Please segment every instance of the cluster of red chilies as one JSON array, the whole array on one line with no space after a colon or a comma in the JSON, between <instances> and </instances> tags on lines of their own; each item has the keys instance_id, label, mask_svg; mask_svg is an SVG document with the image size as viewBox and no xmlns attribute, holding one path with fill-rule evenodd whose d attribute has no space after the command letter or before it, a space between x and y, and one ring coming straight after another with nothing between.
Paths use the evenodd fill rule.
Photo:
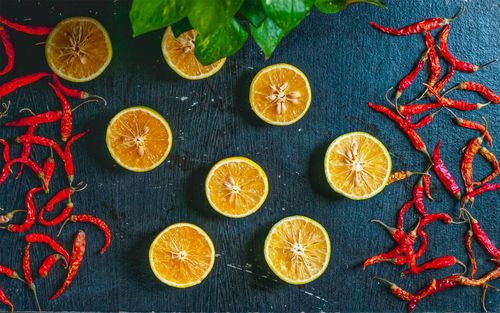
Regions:
<instances>
[{"instance_id":1,"label":"cluster of red chilies","mask_svg":"<svg viewBox=\"0 0 500 313\"><path fill-rule=\"evenodd\" d=\"M485 295L490 281L500 277L500 253L478 222L465 207L471 208L475 197L485 192L500 189L500 183L491 183L500 173L499 163L494 153L483 145L483 140L493 147L493 140L484 117L482 123L466 120L457 116L454 110L463 111L477 110L491 103L500 103L500 96L481 84L474 82L463 82L443 93L442 92L456 71L465 72L473 72L491 63L477 65L457 59L448 49L447 42L451 22L462 14L462 9L454 18L431 18L397 29L390 28L369 22L371 26L387 34L402 36L420 34L424 37L425 50L415 68L401 80L396 88L395 101L391 101L386 94L386 99L394 108L368 103L369 107L393 121L409 139L415 149L422 152L428 157L430 164L426 170L421 172L403 171L394 172L391 176L388 184L404 179L412 175L420 175L412 191L412 197L400 207L397 216L396 227L391 227L378 220L372 220L387 229L395 243L395 247L389 251L371 257L364 261L363 268L382 262L390 262L396 265L408 267L401 273L407 275L459 265L464 268L464 272L439 279L433 279L431 283L416 293L411 293L383 278L375 278L388 284L392 293L401 299L408 302L408 311L412 312L420 301L429 296L453 287L468 286L483 288L482 303L485 311ZM462 189L447 168L440 154L441 139L437 144L431 156L417 130L431 123L435 115L444 108L449 112L457 126L478 131L479 135L471 139L466 145L460 167L464 188ZM470 273L467 266L452 255L441 256L422 263L417 263L419 258L425 253L428 243L428 236L424 226L440 220L444 224L461 224L467 221L470 226L465 235L464 241L470 266ZM460 202L460 218L464 220L456 223L448 213L428 213L425 204L425 197L433 201L430 186L431 180L431 169L450 194ZM415 102L427 97L435 97L435 102L425 103L398 105L397 101L413 82L426 63L428 63L429 75L425 84L426 90ZM495 264L494 269L476 279L477 263L472 247L473 237L482 246ZM445 95L454 90L474 91L489 102L484 104L446 98ZM473 161L479 153L492 166L492 171L479 181L475 181L473 175ZM414 228L405 232L405 215L413 206L420 217ZM447 72L441 79L441 58L450 66ZM429 32L436 29L441 29L436 38ZM417 122L413 122L412 118L425 113ZM421 244L416 251L414 247L418 240ZM439 44L435 44L435 39L439 40Z\"/></svg>"},{"instance_id":2,"label":"cluster of red chilies","mask_svg":"<svg viewBox=\"0 0 500 313\"><path fill-rule=\"evenodd\" d=\"M33 262L30 257L30 249L39 244L46 244L53 252L44 259L37 272L41 278L45 278L56 263L60 260L67 271L66 278L50 300L55 300L66 290L73 280L82 262L86 245L85 233L80 230L75 235L71 254L59 243L48 235L31 231L36 222L45 227L60 227L60 233L67 222L94 224L104 233L105 242L99 253L104 254L111 242L111 231L104 221L92 215L74 213L72 197L75 193L84 189L86 185L82 183L74 185L75 169L71 148L76 141L86 135L88 131L73 135L73 111L83 103L72 108L67 98L85 99L93 95L82 91L65 87L61 83L56 75L43 72L38 72L13 79L0 85L0 99L20 88L51 77L53 81L48 83L59 101L61 109L34 114L29 108L21 111L28 111L31 115L3 124L7 127L13 127L25 130L24 134L16 138L14 142L22 145L20 156L12 157L9 141L0 138L0 148L2 152L0 164L4 163L0 176L0 184L4 183L14 171L15 165L19 164L17 178L22 175L23 167L27 167L35 173L40 182L28 191L25 198L25 210L13 210L0 216L0 228L10 233L18 233L24 236L25 245L21 263L23 278L14 270L0 263L0 275L21 281L32 290L37 306L40 311L32 269ZM14 67L14 50L5 27L32 35L47 35L51 29L47 27L37 27L21 25L10 21L0 16L0 34L7 57L7 64L0 72L0 76L8 73ZM41 192L49 193L52 179L56 166L56 158L61 160L69 184L53 195L44 206L38 206L34 197ZM60 139L64 144L64 148L54 139L34 134L39 125L60 123ZM43 146L50 149L50 154L41 165L32 157L31 145ZM6 305L13 311L15 307L0 287L0 302ZM64 208L55 215L50 213L55 211L56 206L66 200ZM25 213L24 222L14 223L14 217ZM3 105L7 108L0 117L7 116L8 105ZM54 150L58 158L52 155Z\"/></svg>"}]
</instances>

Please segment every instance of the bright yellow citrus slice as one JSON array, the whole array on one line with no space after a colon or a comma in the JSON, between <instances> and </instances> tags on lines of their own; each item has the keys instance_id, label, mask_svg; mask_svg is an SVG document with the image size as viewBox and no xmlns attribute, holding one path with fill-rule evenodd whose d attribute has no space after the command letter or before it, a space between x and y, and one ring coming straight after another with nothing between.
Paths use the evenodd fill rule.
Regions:
<instances>
[{"instance_id":1,"label":"bright yellow citrus slice","mask_svg":"<svg viewBox=\"0 0 500 313\"><path fill-rule=\"evenodd\" d=\"M49 35L45 44L45 49L46 59L49 66L57 75L69 81L78 82L84 82L89 81L99 76L106 68L109 64L112 58L112 45L108 34L106 30L97 20L87 17L73 17L65 19L55 26Z\"/></svg>"},{"instance_id":2,"label":"bright yellow citrus slice","mask_svg":"<svg viewBox=\"0 0 500 313\"><path fill-rule=\"evenodd\" d=\"M170 27L168 27L165 32L162 41L162 49L163 55L168 65L179 75L184 78L191 80L196 80L206 78L215 74L221 69L227 59L224 58L209 65L202 65L196 58L195 53L196 31L194 30L187 31L181 34L176 39Z\"/></svg>"},{"instance_id":3,"label":"bright yellow citrus slice","mask_svg":"<svg viewBox=\"0 0 500 313\"><path fill-rule=\"evenodd\" d=\"M305 216L291 216L281 220L272 227L266 239L264 247L264 252L266 261L271 269L279 278L288 283L293 284L306 284L320 277L326 269L329 263L331 251L330 239L327 232L321 224Z\"/></svg>"},{"instance_id":4,"label":"bright yellow citrus slice","mask_svg":"<svg viewBox=\"0 0 500 313\"><path fill-rule=\"evenodd\" d=\"M351 132L343 135L334 140L330 145L326 153L324 162L325 172L328 182L334 191L348 198L355 200L361 200L370 198L374 196L384 189L391 173L392 165L390 154L382 142L371 135L363 132Z\"/></svg>"},{"instance_id":5,"label":"bright yellow citrus slice","mask_svg":"<svg viewBox=\"0 0 500 313\"><path fill-rule=\"evenodd\" d=\"M252 109L257 115L261 119L270 124L280 126L293 124L303 117L309 108L311 101L311 89L306 75L297 68L288 64L276 64L267 67L258 72L251 83L250 90L250 102Z\"/></svg>"},{"instance_id":6,"label":"bright yellow citrus slice","mask_svg":"<svg viewBox=\"0 0 500 313\"><path fill-rule=\"evenodd\" d=\"M215 164L210 171L206 179L205 185L205 189L208 201L214 210L226 216L234 218L239 218L247 216L257 211L262 205L267 197L269 188L267 176L262 168L256 162L244 157L230 157L222 160Z\"/></svg>"},{"instance_id":7,"label":"bright yellow citrus slice","mask_svg":"<svg viewBox=\"0 0 500 313\"><path fill-rule=\"evenodd\" d=\"M178 288L187 288L201 283L211 271L215 261L215 248L209 236L198 226L188 223L177 223L168 227L159 234L154 240L150 247L149 254L150 265L153 272L158 279L167 285Z\"/></svg>"},{"instance_id":8,"label":"bright yellow citrus slice","mask_svg":"<svg viewBox=\"0 0 500 313\"><path fill-rule=\"evenodd\" d=\"M143 172L151 170L157 167L165 160L169 153L172 145L172 133L168 122L157 112L150 108L142 106L138 106L125 109L115 115L109 123L106 134L106 144L111 155L118 164L129 170L137 172Z\"/></svg>"}]
</instances>

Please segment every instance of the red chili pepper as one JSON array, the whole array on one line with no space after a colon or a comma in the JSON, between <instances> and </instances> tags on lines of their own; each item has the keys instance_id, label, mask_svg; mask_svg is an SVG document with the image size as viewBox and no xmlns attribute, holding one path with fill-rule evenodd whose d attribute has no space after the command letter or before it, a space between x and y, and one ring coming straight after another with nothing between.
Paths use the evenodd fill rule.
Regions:
<instances>
[{"instance_id":1,"label":"red chili pepper","mask_svg":"<svg viewBox=\"0 0 500 313\"><path fill-rule=\"evenodd\" d=\"M28 142L24 142L23 145L22 149L21 158L29 158L31 150L31 144ZM26 132L26 135L31 136L33 137L36 126L29 126ZM20 164L20 166L16 179L20 178L22 174L24 166L23 164Z\"/></svg>"},{"instance_id":2,"label":"red chili pepper","mask_svg":"<svg viewBox=\"0 0 500 313\"><path fill-rule=\"evenodd\" d=\"M64 153L57 143L53 140L45 137L40 136L28 135L21 135L14 140L18 143L28 143L48 147L54 150L61 158L62 159L64 159Z\"/></svg>"},{"instance_id":3,"label":"red chili pepper","mask_svg":"<svg viewBox=\"0 0 500 313\"><path fill-rule=\"evenodd\" d=\"M14 127L18 127L35 126L46 123L52 123L56 122L60 120L62 116L62 111L58 110L59 111L50 111L40 114L21 118L18 120L5 123L5 126Z\"/></svg>"},{"instance_id":4,"label":"red chili pepper","mask_svg":"<svg viewBox=\"0 0 500 313\"><path fill-rule=\"evenodd\" d=\"M491 271L482 276L481 278L477 279L471 279L467 277L461 276L457 277L456 280L460 285L466 286L477 287L482 286L488 282L495 279L500 278L500 268L497 267Z\"/></svg>"},{"instance_id":5,"label":"red chili pepper","mask_svg":"<svg viewBox=\"0 0 500 313\"><path fill-rule=\"evenodd\" d=\"M33 83L38 81L43 78L49 76L50 74L44 72L40 72L38 73L30 74L16 78L12 80L1 85L0 86L0 98L9 94L19 88Z\"/></svg>"},{"instance_id":6,"label":"red chili pepper","mask_svg":"<svg viewBox=\"0 0 500 313\"><path fill-rule=\"evenodd\" d=\"M45 258L38 270L38 272L39 276L43 278L47 277L48 274L52 268L59 260L63 260L65 264L65 268L67 268L68 264L66 262L65 258L61 254L55 253L54 253Z\"/></svg>"},{"instance_id":7,"label":"red chili pepper","mask_svg":"<svg viewBox=\"0 0 500 313\"><path fill-rule=\"evenodd\" d=\"M88 130L83 132L82 132L72 137L67 143L64 150L64 166L68 180L70 186L71 186L74 180L74 175L75 171L74 168L73 157L71 153L71 147L74 142L84 136L90 131Z\"/></svg>"},{"instance_id":8,"label":"red chili pepper","mask_svg":"<svg viewBox=\"0 0 500 313\"><path fill-rule=\"evenodd\" d=\"M476 92L481 95L484 99L488 100L489 102L499 104L500 102L500 96L495 93L490 89L483 85L475 82L462 82L450 90L450 91L455 89L458 90L463 90Z\"/></svg>"},{"instance_id":9,"label":"red chili pepper","mask_svg":"<svg viewBox=\"0 0 500 313\"><path fill-rule=\"evenodd\" d=\"M402 27L398 29L382 26L373 22L368 22L368 24L377 29L383 32L391 35L400 36L405 36L424 32L436 29L449 24L449 22L459 17L462 14L463 10L462 8L456 15L451 18L444 18L440 17L436 18L428 18L412 24L407 26Z\"/></svg>"},{"instance_id":10,"label":"red chili pepper","mask_svg":"<svg viewBox=\"0 0 500 313\"><path fill-rule=\"evenodd\" d=\"M483 185L487 183L497 177L500 172L500 167L499 162L493 153L489 151L486 147L481 147L479 151L479 152L491 165L493 169L491 173L480 181L481 182L473 183L473 185Z\"/></svg>"},{"instance_id":11,"label":"red chili pepper","mask_svg":"<svg viewBox=\"0 0 500 313\"><path fill-rule=\"evenodd\" d=\"M48 35L52 29L50 27L40 26L31 26L19 24L11 21L1 16L0 17L0 24L2 24L17 31L27 34L32 35L39 35L41 36Z\"/></svg>"},{"instance_id":12,"label":"red chili pepper","mask_svg":"<svg viewBox=\"0 0 500 313\"><path fill-rule=\"evenodd\" d=\"M442 106L440 109L427 115L422 118L417 122L416 123L412 123L411 120L412 115L406 115L406 117L405 119L408 123L413 129L418 129L423 127L429 124L433 120L434 116L442 110Z\"/></svg>"},{"instance_id":13,"label":"red chili pepper","mask_svg":"<svg viewBox=\"0 0 500 313\"><path fill-rule=\"evenodd\" d=\"M65 221L71 213L73 209L74 205L71 201L68 201L67 205L65 207L58 216L57 216L51 220L46 220L44 217L45 212L44 208L41 209L38 215L38 222L42 225L48 227L52 227L57 225Z\"/></svg>"},{"instance_id":14,"label":"red chili pepper","mask_svg":"<svg viewBox=\"0 0 500 313\"><path fill-rule=\"evenodd\" d=\"M106 223L102 220L98 218L91 215L80 214L78 215L71 215L66 221L66 222L71 221L71 222L90 223L94 225L100 229L103 233L105 238L105 243L101 249L99 254L104 254L111 242L111 232L109 228ZM62 230L65 225L64 224L61 228L61 232Z\"/></svg>"},{"instance_id":15,"label":"red chili pepper","mask_svg":"<svg viewBox=\"0 0 500 313\"><path fill-rule=\"evenodd\" d=\"M25 202L27 215L25 221L21 224L14 224L8 225L6 229L10 232L15 233L21 233L26 231L30 229L34 225L36 217L36 209L33 197L37 193L44 189L40 187L36 187L29 190L26 196Z\"/></svg>"},{"instance_id":16,"label":"red chili pepper","mask_svg":"<svg viewBox=\"0 0 500 313\"><path fill-rule=\"evenodd\" d=\"M448 83L453 77L455 73L455 69L452 64L443 78L436 83L433 87L436 92L441 92ZM427 89L426 92L427 94Z\"/></svg>"},{"instance_id":17,"label":"red chili pepper","mask_svg":"<svg viewBox=\"0 0 500 313\"><path fill-rule=\"evenodd\" d=\"M454 117L454 123L459 126L465 128L474 130L478 130L483 136L484 134L484 139L487 141L490 146L493 146L493 140L491 135L485 126L487 124L485 119L484 118L485 124L485 125L479 123L467 120L461 118L456 115L450 110L450 113L452 113Z\"/></svg>"},{"instance_id":18,"label":"red chili pepper","mask_svg":"<svg viewBox=\"0 0 500 313\"><path fill-rule=\"evenodd\" d=\"M17 272L16 272L10 268L2 265L0 265L0 275L3 275L9 278L16 279L21 281L24 282L24 280L20 278L20 277Z\"/></svg>"},{"instance_id":19,"label":"red chili pepper","mask_svg":"<svg viewBox=\"0 0 500 313\"><path fill-rule=\"evenodd\" d=\"M421 222L420 222L418 230L422 229L425 226L431 223L436 221L440 221L443 223L448 224L453 223L453 220L450 215L449 215L445 213L432 213L434 214L429 214L422 218Z\"/></svg>"},{"instance_id":20,"label":"red chili pepper","mask_svg":"<svg viewBox=\"0 0 500 313\"><path fill-rule=\"evenodd\" d=\"M441 68L439 58L436 47L434 39L430 32L426 31L424 34L425 42L426 47L429 49L429 65L430 75L427 82L430 86L434 86L437 82L441 74Z\"/></svg>"},{"instance_id":21,"label":"red chili pepper","mask_svg":"<svg viewBox=\"0 0 500 313\"><path fill-rule=\"evenodd\" d=\"M33 293L36 304L39 311L41 311L41 308L39 303L35 284L34 284L31 270L30 249L31 244L27 243L25 247L22 263L22 266L24 274L26 284L29 286Z\"/></svg>"},{"instance_id":22,"label":"red chili pepper","mask_svg":"<svg viewBox=\"0 0 500 313\"><path fill-rule=\"evenodd\" d=\"M53 89L57 96L60 101L62 108L62 113L60 130L61 132L61 140L66 141L71 136L72 126L72 110L70 105L66 97L62 94L60 90L51 83L49 82L50 87Z\"/></svg>"},{"instance_id":23,"label":"red chili pepper","mask_svg":"<svg viewBox=\"0 0 500 313\"><path fill-rule=\"evenodd\" d=\"M374 104L369 101L368 106L374 110L385 115L386 116L398 125L408 138L416 150L420 151L429 156L429 155L424 142L416 132L414 129L412 129L406 121L389 108Z\"/></svg>"},{"instance_id":24,"label":"red chili pepper","mask_svg":"<svg viewBox=\"0 0 500 313\"><path fill-rule=\"evenodd\" d=\"M387 252L382 253L371 257L365 260L362 266L364 270L365 268L369 266L382 262L386 262L397 257L398 256L402 253L402 249L399 246Z\"/></svg>"},{"instance_id":25,"label":"red chili pepper","mask_svg":"<svg viewBox=\"0 0 500 313\"><path fill-rule=\"evenodd\" d=\"M49 200L46 204L42 210L44 210L48 212L52 212L54 209L55 205L67 199L69 200L70 198L75 192L83 190L87 186L84 184L80 184L75 187L66 187L62 189L50 199Z\"/></svg>"},{"instance_id":26,"label":"red chili pepper","mask_svg":"<svg viewBox=\"0 0 500 313\"><path fill-rule=\"evenodd\" d=\"M473 161L479 150L481 146L483 140L483 136L479 136L470 140L467 145L462 159L461 166L461 174L468 194L472 190L474 181L473 180Z\"/></svg>"},{"instance_id":27,"label":"red chili pepper","mask_svg":"<svg viewBox=\"0 0 500 313\"><path fill-rule=\"evenodd\" d=\"M49 300L54 300L60 296L69 286L74 279L83 260L84 255L86 246L86 240L85 233L80 230L75 236L71 258L71 262L69 263L69 267L67 276L65 280L60 288Z\"/></svg>"},{"instance_id":28,"label":"red chili pepper","mask_svg":"<svg viewBox=\"0 0 500 313\"><path fill-rule=\"evenodd\" d=\"M25 236L25 238L26 242L33 243L42 243L47 245L54 251L62 255L69 264L70 257L68 252L58 243L50 237L44 234L38 233L30 233Z\"/></svg>"},{"instance_id":29,"label":"red chili pepper","mask_svg":"<svg viewBox=\"0 0 500 313\"><path fill-rule=\"evenodd\" d=\"M447 43L450 27L449 25L446 25L441 33L440 40L440 48L441 54L445 60L453 66L456 70L464 72L474 72L496 61L494 60L482 65L475 65L469 62L459 60L451 54L448 48Z\"/></svg>"},{"instance_id":30,"label":"red chili pepper","mask_svg":"<svg viewBox=\"0 0 500 313\"><path fill-rule=\"evenodd\" d=\"M425 217L427 214L424 203L424 196L423 177L427 175L422 175L415 185L413 189L413 199L416 210L423 216Z\"/></svg>"},{"instance_id":31,"label":"red chili pepper","mask_svg":"<svg viewBox=\"0 0 500 313\"><path fill-rule=\"evenodd\" d=\"M388 180L387 185L391 184L398 181L405 179L415 174L425 174L420 172L404 171L397 171L392 173L391 174Z\"/></svg>"},{"instance_id":32,"label":"red chili pepper","mask_svg":"<svg viewBox=\"0 0 500 313\"><path fill-rule=\"evenodd\" d=\"M398 213L397 224L397 228L402 230L404 227L404 218L407 211L409 209L414 205L414 199L412 199L403 204L403 206L399 209Z\"/></svg>"},{"instance_id":33,"label":"red chili pepper","mask_svg":"<svg viewBox=\"0 0 500 313\"><path fill-rule=\"evenodd\" d=\"M8 142L3 139L0 139L0 143L3 147L3 153L2 155L5 163L8 163L10 160L10 147L8 143Z\"/></svg>"},{"instance_id":34,"label":"red chili pepper","mask_svg":"<svg viewBox=\"0 0 500 313\"><path fill-rule=\"evenodd\" d=\"M485 192L500 190L500 183L496 183L494 184L486 184L468 193L467 192L466 199L468 200L472 199L476 196Z\"/></svg>"},{"instance_id":35,"label":"red chili pepper","mask_svg":"<svg viewBox=\"0 0 500 313\"><path fill-rule=\"evenodd\" d=\"M56 88L65 96L78 99L86 99L92 96L92 95L86 92L80 90L69 88L63 85L60 81L56 73L52 73L52 79Z\"/></svg>"},{"instance_id":36,"label":"red chili pepper","mask_svg":"<svg viewBox=\"0 0 500 313\"><path fill-rule=\"evenodd\" d=\"M474 235L474 234L471 228L465 233L464 240L465 246L470 264L471 264L471 269L470 273L469 278L473 279L477 271L477 263L475 255L473 250L472 243L472 239Z\"/></svg>"},{"instance_id":37,"label":"red chili pepper","mask_svg":"<svg viewBox=\"0 0 500 313\"><path fill-rule=\"evenodd\" d=\"M432 87L428 85L425 86L427 86L427 90L434 96L441 105L446 107L451 108L458 110L465 111L477 110L482 108L488 105L490 103L469 103L465 101L459 100L455 100L447 98L445 98L439 95L437 91Z\"/></svg>"},{"instance_id":38,"label":"red chili pepper","mask_svg":"<svg viewBox=\"0 0 500 313\"><path fill-rule=\"evenodd\" d=\"M440 148L441 140L439 140L434 150L432 158L434 170L438 178L444 186L452 195L458 199L462 198L461 197L461 192L460 188L451 174L446 167L440 155Z\"/></svg>"},{"instance_id":39,"label":"red chili pepper","mask_svg":"<svg viewBox=\"0 0 500 313\"><path fill-rule=\"evenodd\" d=\"M7 59L7 63L4 67L4 68L0 70L0 75L4 75L10 72L12 69L14 65L15 55L14 48L7 31L3 26L0 26L0 38L3 44L5 52Z\"/></svg>"},{"instance_id":40,"label":"red chili pepper","mask_svg":"<svg viewBox=\"0 0 500 313\"><path fill-rule=\"evenodd\" d=\"M415 259L417 259L421 257L425 252L428 245L428 237L426 232L424 232L421 228L417 230L418 237L419 236L421 239L421 244L419 248L415 254Z\"/></svg>"},{"instance_id":41,"label":"red chili pepper","mask_svg":"<svg viewBox=\"0 0 500 313\"><path fill-rule=\"evenodd\" d=\"M435 286L434 288L427 286L415 293L416 296L422 295L426 295L420 298L422 299L410 301L408 304L408 312L411 313L415 310L416 306L420 301L429 296L457 286L460 284L455 280L458 276L456 275L452 275L440 280L436 280Z\"/></svg>"},{"instance_id":42,"label":"red chili pepper","mask_svg":"<svg viewBox=\"0 0 500 313\"><path fill-rule=\"evenodd\" d=\"M6 163L0 176L0 184L2 184L8 177L11 172L11 169L12 165L19 163L27 166L31 169L33 170L33 171L42 182L44 186L46 185L44 177L44 174L42 170L33 160L29 159L15 158L17 159L13 159Z\"/></svg>"},{"instance_id":43,"label":"red chili pepper","mask_svg":"<svg viewBox=\"0 0 500 313\"><path fill-rule=\"evenodd\" d=\"M426 62L428 58L429 50L431 49L427 49L423 54L420 59L416 66L399 82L395 95L395 101L397 101L405 90L410 87L413 82L422 69Z\"/></svg>"},{"instance_id":44,"label":"red chili pepper","mask_svg":"<svg viewBox=\"0 0 500 313\"><path fill-rule=\"evenodd\" d=\"M423 184L424 192L427 198L432 201L433 199L432 195L431 194L431 179L430 175L423 175L422 180L423 180Z\"/></svg>"},{"instance_id":45,"label":"red chili pepper","mask_svg":"<svg viewBox=\"0 0 500 313\"><path fill-rule=\"evenodd\" d=\"M390 289L392 294L405 301L410 301L417 300L420 298L415 296L407 291L403 290L402 288L391 282L383 278L378 277L374 277L374 279L376 279L384 283L389 286Z\"/></svg>"},{"instance_id":46,"label":"red chili pepper","mask_svg":"<svg viewBox=\"0 0 500 313\"><path fill-rule=\"evenodd\" d=\"M496 259L500 259L500 252L496 247L491 241L488 236L481 227L478 221L472 216L470 212L463 208L460 210L462 210L468 215L471 228L474 234L479 242L492 257Z\"/></svg>"},{"instance_id":47,"label":"red chili pepper","mask_svg":"<svg viewBox=\"0 0 500 313\"><path fill-rule=\"evenodd\" d=\"M462 262L458 260L453 256L443 256L431 260L420 265L415 267L412 271L411 269L406 270L402 273L403 275L414 274L419 274L423 272L428 270L439 269L454 266L452 265L458 264L464 267L466 271L466 266Z\"/></svg>"},{"instance_id":48,"label":"red chili pepper","mask_svg":"<svg viewBox=\"0 0 500 313\"><path fill-rule=\"evenodd\" d=\"M427 104L421 104L403 105L399 106L399 112L404 115L406 116L411 115L415 115L423 113L427 111L439 108L443 107L442 106L442 104L438 103L431 103Z\"/></svg>"},{"instance_id":49,"label":"red chili pepper","mask_svg":"<svg viewBox=\"0 0 500 313\"><path fill-rule=\"evenodd\" d=\"M10 312L13 313L14 311L14 306L10 300L8 298L2 288L0 288L0 302L10 307Z\"/></svg>"},{"instance_id":50,"label":"red chili pepper","mask_svg":"<svg viewBox=\"0 0 500 313\"><path fill-rule=\"evenodd\" d=\"M48 192L48 191L51 181L55 168L55 160L51 154L45 161L42 169L44 173L45 182L47 186L47 188L46 192Z\"/></svg>"}]
</instances>

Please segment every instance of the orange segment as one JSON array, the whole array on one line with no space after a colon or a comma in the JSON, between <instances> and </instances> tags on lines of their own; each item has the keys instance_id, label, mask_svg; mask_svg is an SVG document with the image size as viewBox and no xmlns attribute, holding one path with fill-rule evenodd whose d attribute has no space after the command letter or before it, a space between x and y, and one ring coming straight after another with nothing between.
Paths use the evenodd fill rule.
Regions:
<instances>
[{"instance_id":1,"label":"orange segment","mask_svg":"<svg viewBox=\"0 0 500 313\"><path fill-rule=\"evenodd\" d=\"M111 154L115 161L123 167L132 171L141 172L151 170L160 165L167 157L172 145L172 135L170 127L166 120L157 112L147 107L131 107L120 112L113 118L109 124L106 135L106 143Z\"/></svg>"},{"instance_id":2,"label":"orange segment","mask_svg":"<svg viewBox=\"0 0 500 313\"><path fill-rule=\"evenodd\" d=\"M179 75L187 79L193 80L202 79L213 75L218 72L225 62L226 58L224 58L209 65L202 65L196 58L195 53L196 31L194 30L187 31L181 34L176 38L173 33L170 26L165 31L162 42L162 51L165 59L169 66Z\"/></svg>"},{"instance_id":3,"label":"orange segment","mask_svg":"<svg viewBox=\"0 0 500 313\"><path fill-rule=\"evenodd\" d=\"M201 283L204 278L209 274L214 264L215 258L215 250L212 242L210 238L202 229L195 225L187 223L178 223L168 227L157 236L151 245L149 253L149 259L152 270L158 279L168 285L179 288L186 288Z\"/></svg>"},{"instance_id":4,"label":"orange segment","mask_svg":"<svg viewBox=\"0 0 500 313\"><path fill-rule=\"evenodd\" d=\"M282 126L293 124L303 117L310 105L311 99L311 91L307 76L294 66L287 64L275 64L262 69L255 77L252 82L250 89L250 103L253 110L261 119L270 124Z\"/></svg>"},{"instance_id":5,"label":"orange segment","mask_svg":"<svg viewBox=\"0 0 500 313\"><path fill-rule=\"evenodd\" d=\"M75 82L83 82L92 80L101 74L110 63L112 56L112 48L110 39L108 33L98 21L92 18L84 17L74 17L63 20L52 30L47 39L45 46L46 59L49 66L57 75L67 80Z\"/></svg>"},{"instance_id":6,"label":"orange segment","mask_svg":"<svg viewBox=\"0 0 500 313\"><path fill-rule=\"evenodd\" d=\"M265 173L261 167L250 159L243 157L234 157L223 159L213 166L207 177L205 187L207 198L212 207L218 212L226 216L235 218L244 217L257 211L264 202L267 196L269 187L267 177Z\"/></svg>"},{"instance_id":7,"label":"orange segment","mask_svg":"<svg viewBox=\"0 0 500 313\"><path fill-rule=\"evenodd\" d=\"M317 222L309 218L302 216L291 216L280 221L272 227L266 239L264 250L266 260L272 271L279 277L286 282L293 284L304 284L312 281L319 277L326 269L329 263L331 247L329 237L325 229Z\"/></svg>"}]
</instances>

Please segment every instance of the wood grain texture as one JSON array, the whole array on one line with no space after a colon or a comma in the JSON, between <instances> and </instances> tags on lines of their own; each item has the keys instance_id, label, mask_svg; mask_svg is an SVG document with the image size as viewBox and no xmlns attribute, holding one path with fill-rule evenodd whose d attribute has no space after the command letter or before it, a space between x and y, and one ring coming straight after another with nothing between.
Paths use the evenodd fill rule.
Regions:
<instances>
[{"instance_id":1,"label":"wood grain texture","mask_svg":"<svg viewBox=\"0 0 500 313\"><path fill-rule=\"evenodd\" d=\"M83 180L90 186L73 198L76 212L93 212L108 222L115 237L105 256L97 254L103 240L99 232L91 226L82 226L89 236L88 254L79 274L67 292L55 302L47 300L64 278L64 271L58 267L46 279L36 281L43 309L57 311L405 311L405 303L391 296L385 287L371 279L374 275L385 277L410 290L418 290L435 275L442 277L458 270L453 268L409 278L399 278L400 268L384 264L362 271L358 265L367 257L389 248L393 242L382 229L368 222L376 217L390 223L395 220L396 209L409 198L414 179L393 185L371 200L356 202L340 198L330 192L324 178L322 160L327 146L335 137L350 131L366 131L381 139L391 152L395 169L423 170L426 160L413 150L404 136L389 122L366 107L367 101L382 102L384 92L410 70L424 48L421 36L403 38L387 36L368 27L367 20L398 27L430 16L451 16L464 4L467 12L453 24L449 42L451 49L458 57L480 63L498 57L500 49L500 8L497 0L452 1L448 0L388 1L388 10L356 4L340 14L329 16L313 13L283 41L270 60L265 61L254 42L250 41L213 78L190 82L176 76L163 61L160 48L161 30L132 39L128 17L129 1L14 1L0 0L0 15L20 21L31 17L33 24L53 25L63 18L78 15L94 16L108 29L113 43L114 55L111 65L98 80L79 85L90 92L104 96L110 104L106 107L90 105L75 113L76 132L91 127L93 133L74 146L77 181ZM265 264L262 249L265 236L272 225L282 217L301 213L321 222L329 232L333 244L330 267L320 279L303 287L290 286L277 281ZM170 122L174 135L173 149L165 164L150 173L138 174L125 171L114 165L104 145L104 133L108 120L122 108L139 104L154 107ZM185 290L172 289L157 281L149 268L147 254L150 243L158 232L174 222L189 221L204 228L213 239L218 254L213 271L201 285ZM220 159L231 155L245 155L257 161L269 175L270 195L259 213L240 220L227 219L213 212L205 199L203 182L210 166ZM264 66L279 62L291 63L301 69L309 77L313 93L311 109L301 121L289 127L273 127L263 124L251 113L247 98L251 78ZM441 137L444 158L454 175L459 176L460 148L476 133L453 127L447 114L439 114L434 123L420 131L431 150ZM11 32L17 53L15 70L0 82L28 73L47 69L42 46L34 46L41 39ZM465 261L467 257L461 241L465 226L429 225L430 246L423 260L450 253ZM480 289L458 288L430 298L417 308L426 311L479 311ZM12 100L12 119L18 116L18 108L29 107L38 112L59 107L55 98L44 82L16 92L2 100ZM474 213L494 240L500 236L498 194L493 193L477 199ZM20 181L10 180L0 188L0 206L8 210L22 207L24 195L36 178L26 174ZM22 237L1 232L0 237L0 262L20 269ZM29 289L1 277L0 284L12 298L18 310L35 310ZM500 93L499 63L474 74L457 74L452 83L468 79L481 82ZM456 214L458 207L433 177L434 204L429 203L429 211ZM482 115L488 116L493 137L499 138L500 107L492 105L482 110L462 116L477 119ZM500 296L490 291L487 300L490 311L500 311ZM77 225L68 225L61 239L68 249ZM32 248L32 259L41 261L48 251L39 246ZM0 136L8 139L16 137L19 131L1 127ZM476 245L481 271L489 267L486 257ZM57 135L57 127L44 127L39 133ZM488 168L485 162L477 162L477 173L484 174ZM416 95L420 90L421 76L408 93ZM65 182L60 167L54 181L61 186ZM33 149L40 161L48 154L46 150ZM469 101L483 101L470 94L461 93ZM46 230L37 225L36 230L55 234L56 230Z\"/></svg>"}]
</instances>

